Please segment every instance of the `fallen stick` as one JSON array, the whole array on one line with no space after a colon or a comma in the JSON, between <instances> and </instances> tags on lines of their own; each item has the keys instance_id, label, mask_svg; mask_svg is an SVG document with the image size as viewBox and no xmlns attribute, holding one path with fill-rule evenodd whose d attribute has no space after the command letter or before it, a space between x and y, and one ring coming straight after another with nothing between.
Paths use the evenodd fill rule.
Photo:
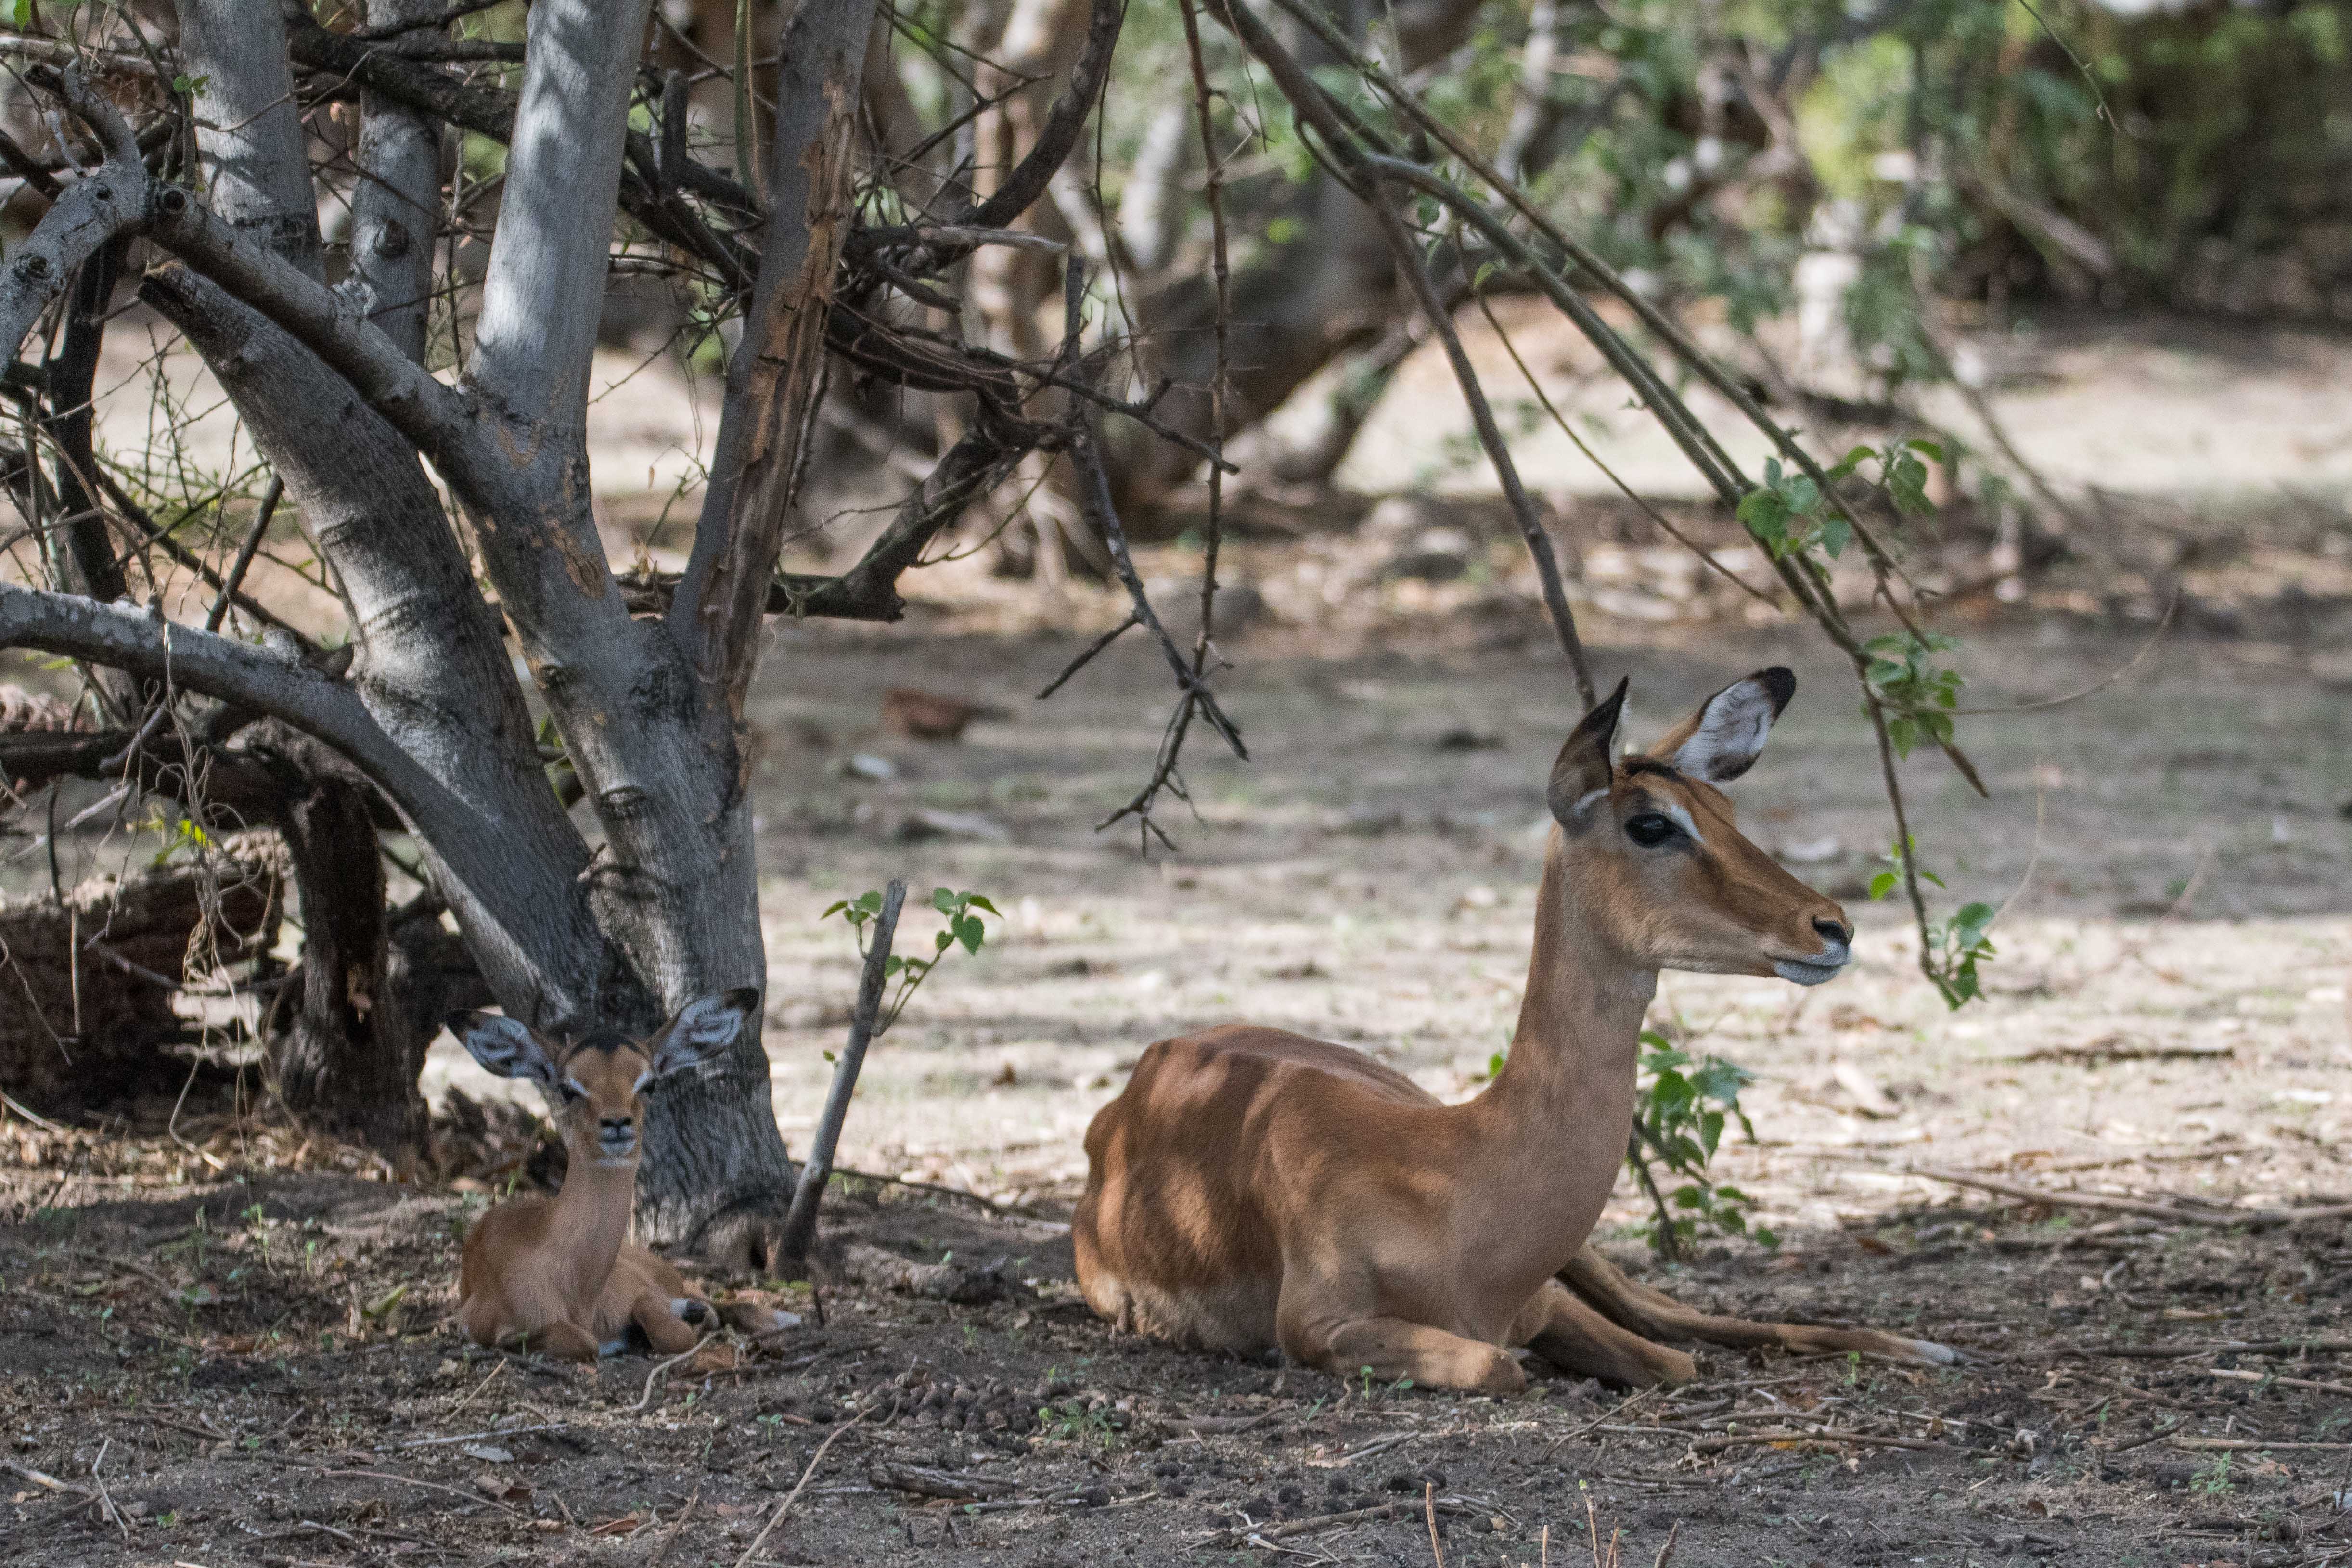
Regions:
<instances>
[{"instance_id":1,"label":"fallen stick","mask_svg":"<svg viewBox=\"0 0 2352 1568\"><path fill-rule=\"evenodd\" d=\"M661 1362L649 1371L643 1394L639 1401L628 1409L631 1414L642 1414L650 1407L658 1380L672 1367L698 1353L718 1336L713 1334L705 1336L691 1349Z\"/></svg>"},{"instance_id":2,"label":"fallen stick","mask_svg":"<svg viewBox=\"0 0 2352 1568\"><path fill-rule=\"evenodd\" d=\"M534 1433L563 1430L566 1423L555 1423L488 1430L448 1436L415 1439L394 1445L393 1449L378 1451L397 1451L468 1442L488 1438L505 1437Z\"/></svg>"},{"instance_id":3,"label":"fallen stick","mask_svg":"<svg viewBox=\"0 0 2352 1568\"><path fill-rule=\"evenodd\" d=\"M1691 1446L1693 1454L1717 1452L1729 1447L1759 1445L1817 1443L1947 1452L1969 1456L1984 1451L1929 1439L1918 1439L1830 1430L1810 1430L1727 1434L1696 1438Z\"/></svg>"},{"instance_id":4,"label":"fallen stick","mask_svg":"<svg viewBox=\"0 0 2352 1568\"><path fill-rule=\"evenodd\" d=\"M835 1442L864 1420L862 1415L836 1428L817 1448L797 1483L780 1503L778 1508L735 1563L734 1568L746 1568L770 1534L782 1522L814 1477L825 1456Z\"/></svg>"},{"instance_id":5,"label":"fallen stick","mask_svg":"<svg viewBox=\"0 0 2352 1568\"><path fill-rule=\"evenodd\" d=\"M420 1489L436 1490L458 1497L471 1504L488 1506L519 1517L525 1517L520 1510L488 1498L477 1491L468 1491L439 1483L417 1479L388 1472L361 1469L323 1469L317 1472L322 1478L375 1479ZM280 1461L296 1465L300 1461Z\"/></svg>"},{"instance_id":6,"label":"fallen stick","mask_svg":"<svg viewBox=\"0 0 2352 1568\"><path fill-rule=\"evenodd\" d=\"M2218 1379L2276 1385L2323 1392L2352 1396L2352 1384L2331 1383L2268 1373L2247 1369L2207 1368L2202 1370L2207 1375Z\"/></svg>"},{"instance_id":7,"label":"fallen stick","mask_svg":"<svg viewBox=\"0 0 2352 1568\"><path fill-rule=\"evenodd\" d=\"M86 1500L96 1500L98 1494L91 1489L63 1480L41 1471L0 1459L0 1470L5 1470L37 1486L79 1497Z\"/></svg>"},{"instance_id":8,"label":"fallen stick","mask_svg":"<svg viewBox=\"0 0 2352 1568\"><path fill-rule=\"evenodd\" d=\"M1231 1529L1212 1539L1213 1544L1237 1545L1261 1542L1271 1542L1358 1524L1411 1517L1422 1510L1407 1500L1297 1520L1272 1528ZM1450 1515L1466 1514L1472 1510L1467 1504L1455 1497L1434 1500L1437 1510Z\"/></svg>"},{"instance_id":9,"label":"fallen stick","mask_svg":"<svg viewBox=\"0 0 2352 1568\"><path fill-rule=\"evenodd\" d=\"M1893 1173L1980 1190L2043 1206L2082 1208L2157 1218L2179 1223L2222 1226L2288 1225L2325 1219L2352 1217L2352 1203L2298 1208L2189 1208L2177 1205L2109 1194L2049 1191L1996 1178L1933 1167L1903 1166Z\"/></svg>"},{"instance_id":10,"label":"fallen stick","mask_svg":"<svg viewBox=\"0 0 2352 1568\"><path fill-rule=\"evenodd\" d=\"M2187 1449L2238 1451L2272 1450L2291 1450L2340 1452L2352 1452L2352 1442L2284 1441L2266 1441L2252 1439L2177 1437L2173 1439L2174 1446Z\"/></svg>"},{"instance_id":11,"label":"fallen stick","mask_svg":"<svg viewBox=\"0 0 2352 1568\"><path fill-rule=\"evenodd\" d=\"M2218 1353L2286 1355L2305 1353L2352 1353L2352 1339L2257 1342L2174 1342L2152 1344L2123 1344L2111 1342L2100 1344L2051 1347L2045 1350L2019 1352L2008 1359L2021 1362L2074 1357L2091 1359L2172 1359Z\"/></svg>"},{"instance_id":12,"label":"fallen stick","mask_svg":"<svg viewBox=\"0 0 2352 1568\"><path fill-rule=\"evenodd\" d=\"M2176 1418L2170 1425L2141 1436L2116 1444L2099 1452L2102 1458L2108 1458L2158 1442L2177 1435L2187 1423L2189 1417L2184 1415Z\"/></svg>"}]
</instances>

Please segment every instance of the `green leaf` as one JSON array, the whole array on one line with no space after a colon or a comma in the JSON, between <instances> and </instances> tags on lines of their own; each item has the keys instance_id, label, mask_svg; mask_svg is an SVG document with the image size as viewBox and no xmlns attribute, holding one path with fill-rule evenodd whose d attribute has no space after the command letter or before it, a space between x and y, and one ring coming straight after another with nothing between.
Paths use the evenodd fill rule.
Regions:
<instances>
[{"instance_id":1,"label":"green leaf","mask_svg":"<svg viewBox=\"0 0 2352 1568\"><path fill-rule=\"evenodd\" d=\"M982 947L984 937L983 922L977 916L964 915L958 918L950 924L956 939L961 942L968 952L976 955Z\"/></svg>"},{"instance_id":2,"label":"green leaf","mask_svg":"<svg viewBox=\"0 0 2352 1568\"><path fill-rule=\"evenodd\" d=\"M1869 898L1874 901L1885 899L1899 883L1900 878L1897 872L1890 870L1882 872L1874 877L1869 885Z\"/></svg>"}]
</instances>

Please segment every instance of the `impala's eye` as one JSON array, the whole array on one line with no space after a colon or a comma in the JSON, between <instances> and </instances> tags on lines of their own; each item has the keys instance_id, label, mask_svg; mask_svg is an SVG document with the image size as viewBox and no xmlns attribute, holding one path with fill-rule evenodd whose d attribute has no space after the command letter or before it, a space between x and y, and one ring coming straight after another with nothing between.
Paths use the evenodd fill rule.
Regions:
<instances>
[{"instance_id":1,"label":"impala's eye","mask_svg":"<svg viewBox=\"0 0 2352 1568\"><path fill-rule=\"evenodd\" d=\"M575 1079L567 1078L558 1081L557 1089L564 1102L569 1103L586 1099L588 1090Z\"/></svg>"},{"instance_id":2,"label":"impala's eye","mask_svg":"<svg viewBox=\"0 0 2352 1568\"><path fill-rule=\"evenodd\" d=\"M1624 826L1626 836L1640 847L1654 847L1666 842L1681 831L1669 817L1654 813L1645 813L1628 819Z\"/></svg>"}]
</instances>

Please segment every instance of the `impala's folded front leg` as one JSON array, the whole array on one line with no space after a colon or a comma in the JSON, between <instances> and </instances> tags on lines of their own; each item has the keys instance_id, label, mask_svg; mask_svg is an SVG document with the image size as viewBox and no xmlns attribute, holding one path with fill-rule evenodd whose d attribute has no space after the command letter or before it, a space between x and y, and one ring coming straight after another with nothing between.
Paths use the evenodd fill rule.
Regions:
<instances>
[{"instance_id":1,"label":"impala's folded front leg","mask_svg":"<svg viewBox=\"0 0 2352 1568\"><path fill-rule=\"evenodd\" d=\"M599 1358L600 1347L593 1334L569 1322L556 1321L530 1331L512 1331L498 1338L499 1348L546 1354L560 1359L593 1363Z\"/></svg>"},{"instance_id":2,"label":"impala's folded front leg","mask_svg":"<svg viewBox=\"0 0 2352 1568\"><path fill-rule=\"evenodd\" d=\"M650 1289L635 1297L630 1308L630 1319L646 1337L657 1355L677 1355L696 1348L701 1335L685 1321L677 1307L685 1303L701 1309L702 1303L686 1299L675 1299ZM696 1313L698 1319L709 1317L707 1308Z\"/></svg>"},{"instance_id":3,"label":"impala's folded front leg","mask_svg":"<svg viewBox=\"0 0 2352 1568\"><path fill-rule=\"evenodd\" d=\"M1408 1377L1415 1386L1499 1394L1517 1392L1525 1386L1528 1377L1509 1352L1495 1345L1394 1317L1366 1317L1339 1323L1324 1335L1319 1347L1303 1346L1290 1352L1346 1380L1368 1373L1374 1382L1388 1383Z\"/></svg>"}]
</instances>

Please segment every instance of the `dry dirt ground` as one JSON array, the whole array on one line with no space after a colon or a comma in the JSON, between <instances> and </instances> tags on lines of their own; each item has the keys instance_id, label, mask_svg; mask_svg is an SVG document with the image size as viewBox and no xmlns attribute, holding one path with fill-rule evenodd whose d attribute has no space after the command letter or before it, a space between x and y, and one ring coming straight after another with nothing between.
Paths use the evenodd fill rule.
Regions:
<instances>
[{"instance_id":1,"label":"dry dirt ground","mask_svg":"<svg viewBox=\"0 0 2352 1568\"><path fill-rule=\"evenodd\" d=\"M633 1355L586 1373L462 1347L446 1327L458 1235L483 1196L266 1168L283 1154L214 1134L203 1165L149 1124L114 1140L12 1125L0 1239L0 1548L26 1564L1162 1563L1530 1563L1609 1555L1698 1564L2330 1563L2352 1558L2352 1229L2344 1219L2255 1230L2021 1204L1905 1173L1926 1164L2039 1186L2285 1207L2343 1198L2352 1102L2344 1000L2352 722L2342 700L2273 642L2175 635L2095 700L1971 727L1992 800L1975 804L1926 757L1908 765L1926 855L1961 897L2007 900L1989 1002L1951 1016L1917 979L1898 912L1855 896L1887 837L1850 689L1796 629L1601 629L1600 665L1635 677L1634 733L1654 731L1728 676L1778 659L1801 669L1798 703L1738 795L1749 831L1849 902L1864 929L1859 972L1815 993L1746 980L1668 976L1655 1021L1751 1068L1759 1139L1723 1156L1783 1243L1717 1242L1656 1280L1721 1310L1898 1325L1971 1353L1950 1371L1704 1353L1699 1386L1631 1399L1557 1377L1505 1401L1383 1388L1120 1340L1074 1301L1063 1228L1085 1121L1149 1039L1234 1016L1287 1024L1371 1049L1446 1095L1467 1093L1507 1028L1523 971L1544 770L1576 704L1526 606L1391 618L1342 638L1267 619L1236 642L1227 699L1255 749L1246 765L1197 748L1176 858L1088 829L1132 790L1167 708L1163 672L1141 645L1120 647L1047 704L1031 701L1105 607L1088 599L1047 630L982 633L942 614L887 633L783 629L759 699L778 1110L801 1140L853 984L853 951L823 904L890 877L987 892L1007 913L980 957L950 960L875 1052L844 1151L850 1167L989 1194L1042 1221L913 1186L851 1184L844 1225L919 1260L1008 1261L1017 1297L966 1305L856 1288L780 1295L813 1322L755 1352L667 1370ZM2057 695L2131 658L2141 635L2050 618L1971 630L1972 698L1986 705ZM958 746L901 742L874 728L881 689L898 683L1003 702ZM1641 1258L1630 1194L1607 1222L1618 1257ZM889 780L850 774L855 755L889 759ZM467 1083L443 1044L432 1081Z\"/></svg>"},{"instance_id":2,"label":"dry dirt ground","mask_svg":"<svg viewBox=\"0 0 2352 1568\"><path fill-rule=\"evenodd\" d=\"M1450 1098L1471 1093L1508 1032L1524 973L1546 767L1578 706L1507 539L1487 518L1456 581L1381 581L1384 545L1318 535L1237 544L1225 699L1253 749L1243 763L1196 733L1169 826L1183 853L1139 858L1133 831L1093 832L1138 786L1170 707L1165 668L1132 636L1046 703L1034 695L1120 607L1087 589L1051 604L970 562L925 575L918 614L889 630L780 626L755 699L776 1109L795 1148L804 1142L856 982L849 933L818 911L887 878L984 892L1005 912L979 957L953 956L873 1052L843 1151L837 1228L920 1261L999 1264L1017 1292L965 1303L851 1286L765 1288L811 1321L774 1342L666 1369L633 1355L586 1373L462 1347L446 1325L461 1230L490 1194L339 1176L267 1126L148 1104L103 1134L0 1121L0 1556L25 1564L480 1564L1273 1563L2082 1564L2095 1568L2352 1563L2352 1223L2210 1224L2122 1212L2119 1197L2282 1210L2352 1199L2352 1060L2345 994L2352 925L2352 552L2341 502L2343 343L2160 328L2121 345L2056 328L2016 351L2003 406L2062 483L2128 492L2022 606L1969 598L1951 616L1976 707L2060 698L2134 659L2176 587L2187 595L2168 635L2095 699L1967 724L1988 802L1924 754L1904 767L1940 913L1970 898L2003 905L1985 1002L1950 1015L1919 978L1903 911L1863 896L1891 835L1849 676L1791 627L1634 537L1588 527L1580 610L1603 678L1632 674L1636 739L1759 664L1795 666L1798 702L1736 797L1750 834L1846 903L1863 929L1857 969L1827 988L1669 975L1653 1024L1748 1067L1756 1134L1719 1156L1782 1244L1715 1240L1652 1280L1723 1311L1900 1326L1969 1353L1946 1371L1702 1352L1699 1385L1631 1398L1558 1377L1499 1402L1375 1386L1120 1340L1075 1301L1065 1227L1086 1122L1150 1039L1242 1016L1360 1046ZM688 420L650 381L605 403L606 483L667 485ZM881 692L901 684L1001 704L955 746L899 741L877 728ZM1362 447L1363 484L1442 479L1437 426L1389 424ZM1612 1253L1638 1265L1644 1209L1628 1188L1603 1224ZM445 1040L427 1068L431 1093L495 1091ZM2259 497L2252 522L2166 510L2188 490ZM657 506L614 495L612 551L625 559ZM1928 1169L2111 1205L2038 1204L1924 1175ZM75 865L152 848L121 832L74 840ZM1198 559L1181 546L1148 552L1147 572L1180 591ZM1592 489L1561 457L1535 476L1562 496Z\"/></svg>"}]
</instances>

